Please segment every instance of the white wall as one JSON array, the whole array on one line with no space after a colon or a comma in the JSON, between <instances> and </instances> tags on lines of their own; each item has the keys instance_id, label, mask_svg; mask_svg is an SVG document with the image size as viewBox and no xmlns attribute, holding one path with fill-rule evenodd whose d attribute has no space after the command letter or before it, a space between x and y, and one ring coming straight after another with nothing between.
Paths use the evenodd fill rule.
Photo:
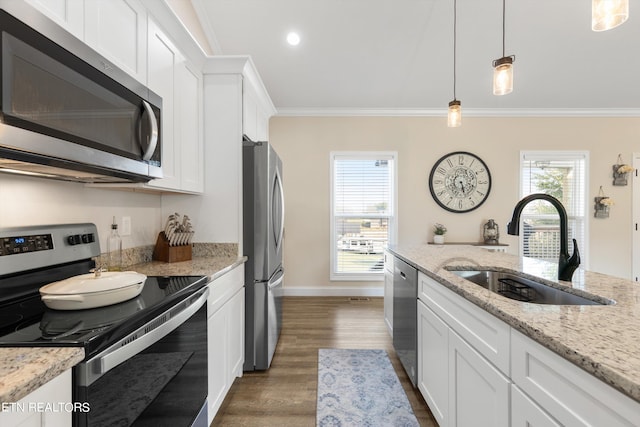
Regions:
<instances>
[{"instance_id":1,"label":"white wall","mask_svg":"<svg viewBox=\"0 0 640 427\"><path fill-rule=\"evenodd\" d=\"M480 241L481 226L491 217L499 223L502 243L509 243L511 252L517 251L517 237L506 235L506 226L519 196L519 154L521 150L586 150L590 151L589 201L597 195L599 186L616 202L609 219L593 219L593 210L588 211L590 236L589 241L590 270L627 278L631 276L631 186L612 187L611 168L620 152L627 163L632 163L631 153L637 150L640 131L640 118L465 118L462 128L447 128L445 118L397 117L275 117L270 121L270 141L283 159L286 197L286 216L285 264L287 273L286 288L306 288L321 287L326 289L382 287L382 282L330 282L329 277L329 152L339 150L393 150L398 152L399 244L423 243L432 240L432 226L436 221L444 224L449 228L448 241ZM469 213L457 214L443 210L433 200L428 189L428 176L434 162L444 154L456 150L469 151L481 157L487 164L492 174L493 184L489 198L481 207Z\"/></svg>"},{"instance_id":2,"label":"white wall","mask_svg":"<svg viewBox=\"0 0 640 427\"><path fill-rule=\"evenodd\" d=\"M123 216L131 216L132 235L123 237L123 248L128 248L147 245L153 245L162 226L160 196L140 193L107 190L85 187L84 184L49 180L40 178L20 177L7 174L0 174L0 228L31 225L62 223L89 222L97 225L102 252L106 252L106 239L110 231L113 215L121 228Z\"/></svg>"}]
</instances>

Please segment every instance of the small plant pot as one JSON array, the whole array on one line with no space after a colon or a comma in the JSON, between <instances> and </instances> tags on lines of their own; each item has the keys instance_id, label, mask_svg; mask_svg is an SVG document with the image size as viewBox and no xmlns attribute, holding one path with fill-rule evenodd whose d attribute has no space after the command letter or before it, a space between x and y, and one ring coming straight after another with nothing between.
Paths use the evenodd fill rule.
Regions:
<instances>
[{"instance_id":1,"label":"small plant pot","mask_svg":"<svg viewBox=\"0 0 640 427\"><path fill-rule=\"evenodd\" d=\"M435 244L444 244L445 242L445 236L443 235L434 235L434 236L433 240Z\"/></svg>"}]
</instances>

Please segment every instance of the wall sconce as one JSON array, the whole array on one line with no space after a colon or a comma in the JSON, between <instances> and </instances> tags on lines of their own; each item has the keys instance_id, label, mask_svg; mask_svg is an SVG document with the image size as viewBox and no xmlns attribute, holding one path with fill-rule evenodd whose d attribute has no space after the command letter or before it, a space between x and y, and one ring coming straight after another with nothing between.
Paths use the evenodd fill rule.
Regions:
<instances>
[{"instance_id":1,"label":"wall sconce","mask_svg":"<svg viewBox=\"0 0 640 427\"><path fill-rule=\"evenodd\" d=\"M610 206L614 205L614 201L609 197L605 196L601 185L600 187L598 196L594 198L595 205L594 208L595 209L594 216L596 218L608 218L609 216Z\"/></svg>"},{"instance_id":2,"label":"wall sconce","mask_svg":"<svg viewBox=\"0 0 640 427\"><path fill-rule=\"evenodd\" d=\"M616 27L624 23L628 19L629 11L629 4L628 0L592 0L592 31L605 31Z\"/></svg>"},{"instance_id":3,"label":"wall sconce","mask_svg":"<svg viewBox=\"0 0 640 427\"><path fill-rule=\"evenodd\" d=\"M627 176L628 173L633 171L634 169L633 167L624 163L619 153L616 163L612 166L613 172L613 186L624 186L628 185Z\"/></svg>"}]
</instances>

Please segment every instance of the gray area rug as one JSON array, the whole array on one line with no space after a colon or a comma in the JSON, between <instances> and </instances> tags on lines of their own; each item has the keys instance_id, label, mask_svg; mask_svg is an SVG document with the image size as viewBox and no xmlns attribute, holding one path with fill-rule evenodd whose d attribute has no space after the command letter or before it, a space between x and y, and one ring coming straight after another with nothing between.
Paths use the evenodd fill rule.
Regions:
<instances>
[{"instance_id":1,"label":"gray area rug","mask_svg":"<svg viewBox=\"0 0 640 427\"><path fill-rule=\"evenodd\" d=\"M316 423L321 427L372 426L392 426L397 427L419 426L407 397L392 366L385 350L319 349L317 408Z\"/></svg>"}]
</instances>

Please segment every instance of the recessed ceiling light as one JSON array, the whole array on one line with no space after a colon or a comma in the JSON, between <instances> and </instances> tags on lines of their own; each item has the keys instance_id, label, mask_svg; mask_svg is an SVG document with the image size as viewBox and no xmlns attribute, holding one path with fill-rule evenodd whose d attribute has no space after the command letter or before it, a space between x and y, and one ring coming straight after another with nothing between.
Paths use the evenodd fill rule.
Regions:
<instances>
[{"instance_id":1,"label":"recessed ceiling light","mask_svg":"<svg viewBox=\"0 0 640 427\"><path fill-rule=\"evenodd\" d=\"M292 46L297 46L300 42L300 36L295 32L289 32L287 35L286 39L288 44Z\"/></svg>"}]
</instances>

